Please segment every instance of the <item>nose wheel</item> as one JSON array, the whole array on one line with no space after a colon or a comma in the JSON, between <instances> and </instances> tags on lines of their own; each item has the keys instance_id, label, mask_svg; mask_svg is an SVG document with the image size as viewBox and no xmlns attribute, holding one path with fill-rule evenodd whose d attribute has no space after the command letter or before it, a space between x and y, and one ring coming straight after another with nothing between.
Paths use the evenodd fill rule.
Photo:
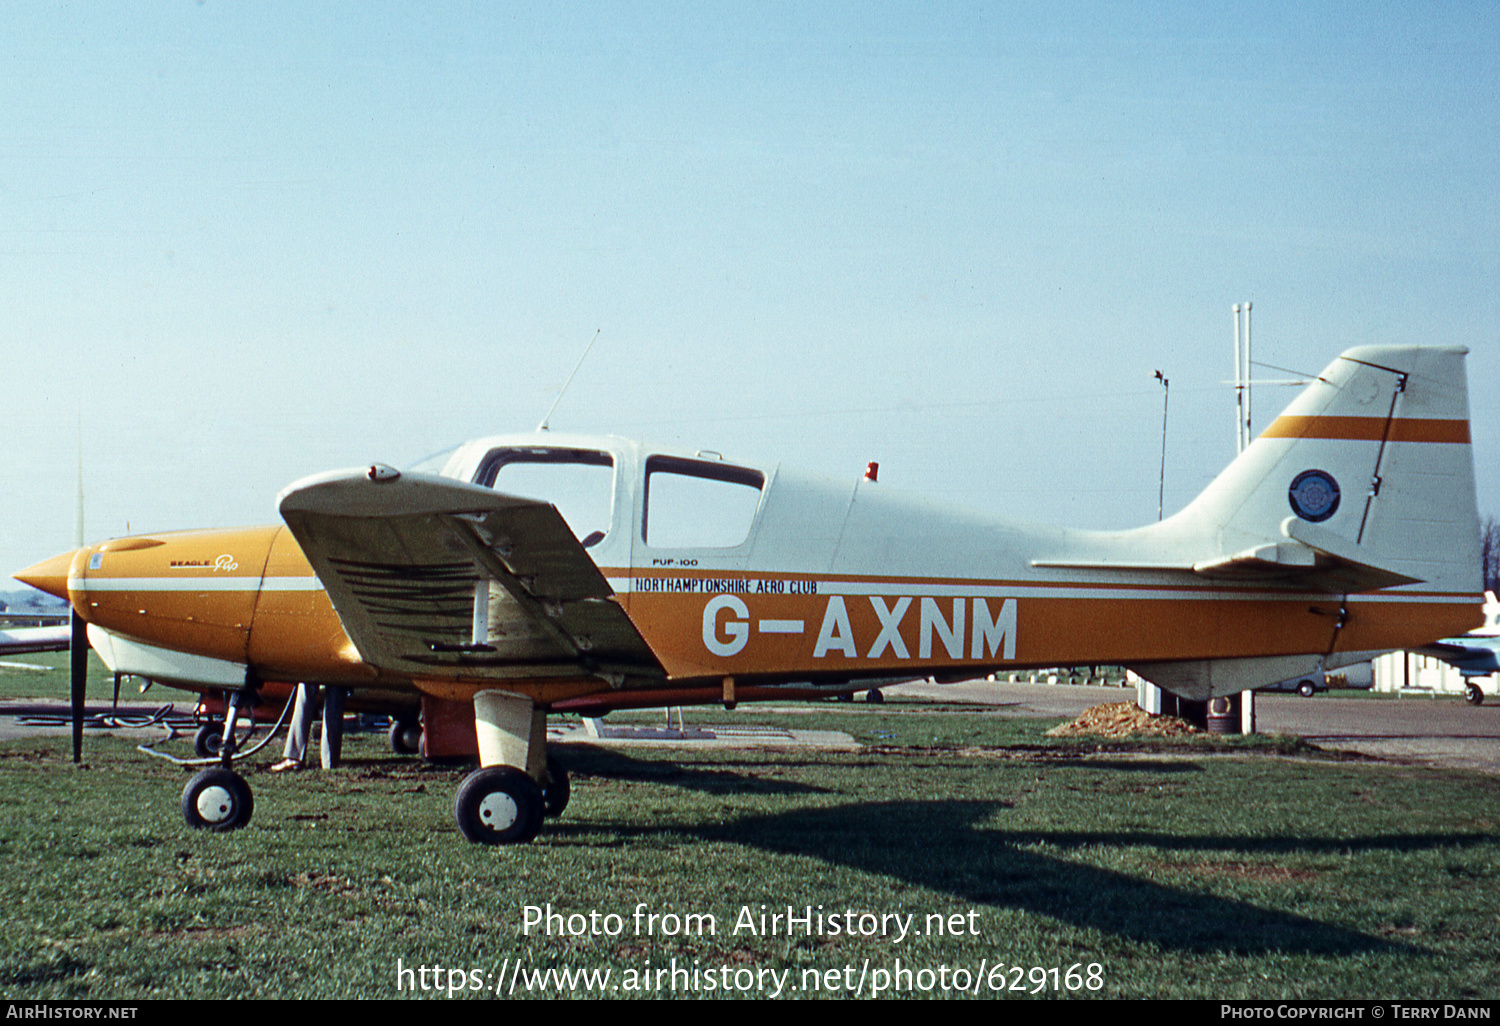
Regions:
<instances>
[{"instance_id":1,"label":"nose wheel","mask_svg":"<svg viewBox=\"0 0 1500 1026\"><path fill-rule=\"evenodd\" d=\"M472 842L496 845L530 842L540 830L544 812L543 793L537 783L523 771L506 766L480 768L467 777L459 788L455 802L455 814L461 833Z\"/></svg>"},{"instance_id":2,"label":"nose wheel","mask_svg":"<svg viewBox=\"0 0 1500 1026\"><path fill-rule=\"evenodd\" d=\"M189 781L182 794L182 811L187 824L196 829L226 832L240 828L249 822L253 811L253 795L247 782L235 772L219 767L213 767L201 771Z\"/></svg>"}]
</instances>

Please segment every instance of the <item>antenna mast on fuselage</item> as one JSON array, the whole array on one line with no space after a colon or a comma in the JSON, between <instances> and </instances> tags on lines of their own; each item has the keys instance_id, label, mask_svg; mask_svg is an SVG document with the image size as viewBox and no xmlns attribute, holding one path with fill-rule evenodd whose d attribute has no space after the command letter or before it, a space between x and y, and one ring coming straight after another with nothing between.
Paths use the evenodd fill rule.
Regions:
<instances>
[{"instance_id":1,"label":"antenna mast on fuselage","mask_svg":"<svg viewBox=\"0 0 1500 1026\"><path fill-rule=\"evenodd\" d=\"M538 432L549 430L550 417L554 411L597 340L603 329L597 329L595 335L591 340L551 406L537 428Z\"/></svg>"}]
</instances>

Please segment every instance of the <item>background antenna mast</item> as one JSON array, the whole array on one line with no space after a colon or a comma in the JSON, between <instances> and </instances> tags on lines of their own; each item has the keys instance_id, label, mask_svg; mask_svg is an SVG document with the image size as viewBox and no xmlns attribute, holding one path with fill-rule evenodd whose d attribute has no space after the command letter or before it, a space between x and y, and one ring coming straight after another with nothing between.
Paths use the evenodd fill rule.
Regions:
<instances>
[{"instance_id":1,"label":"background antenna mast","mask_svg":"<svg viewBox=\"0 0 1500 1026\"><path fill-rule=\"evenodd\" d=\"M565 382L557 397L538 426L537 431L545 431L549 430L550 417L560 402L567 389L597 340L602 329L597 329L595 335L588 344L579 360Z\"/></svg>"}]
</instances>

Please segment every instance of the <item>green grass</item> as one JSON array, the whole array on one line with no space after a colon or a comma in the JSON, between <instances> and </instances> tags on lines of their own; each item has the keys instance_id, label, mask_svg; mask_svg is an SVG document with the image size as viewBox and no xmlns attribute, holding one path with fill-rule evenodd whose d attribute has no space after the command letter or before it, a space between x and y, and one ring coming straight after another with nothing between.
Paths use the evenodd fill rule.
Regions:
<instances>
[{"instance_id":1,"label":"green grass","mask_svg":"<svg viewBox=\"0 0 1500 1026\"><path fill-rule=\"evenodd\" d=\"M1500 783L1489 777L1332 760L1287 739L1197 739L1138 744L1046 739L1052 721L1010 720L987 710L892 702L879 709L824 703L786 712L689 710L690 720L844 730L872 748L856 753L564 748L574 772L573 804L529 846L494 850L464 843L452 819L452 796L465 771L390 757L380 736L350 736L343 769L287 776L251 771L257 806L251 825L228 836L189 831L177 806L186 771L138 754L128 742L90 736L86 768L69 765L65 737L0 742L0 904L0 994L7 998L272 997L396 996L396 964L493 973L521 959L527 967L610 968L614 975L672 964L788 971L795 987L803 970L913 969L1102 965L1102 997L1496 998L1500 990ZM973 915L979 936L769 937L732 930L740 909L764 906L909 914ZM550 905L557 912L621 916L619 936L522 936L523 907ZM646 912L715 915L715 936L636 936L631 917L639 904Z\"/></svg>"},{"instance_id":2,"label":"green grass","mask_svg":"<svg viewBox=\"0 0 1500 1026\"><path fill-rule=\"evenodd\" d=\"M3 662L48 667L47 672L21 670L0 666L0 699L44 698L67 701L69 697L69 652L34 653L4 657ZM90 702L108 702L113 694L113 677L96 653L90 652L87 697ZM145 698L160 698L163 703L186 698L185 692L153 688ZM133 678L122 684L121 700L143 700Z\"/></svg>"}]
</instances>

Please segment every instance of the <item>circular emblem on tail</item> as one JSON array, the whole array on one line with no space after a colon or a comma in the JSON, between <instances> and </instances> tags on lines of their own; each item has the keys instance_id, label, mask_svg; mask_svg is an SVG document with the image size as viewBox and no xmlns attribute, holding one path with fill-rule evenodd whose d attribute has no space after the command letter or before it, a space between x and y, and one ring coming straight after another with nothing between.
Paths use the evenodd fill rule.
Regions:
<instances>
[{"instance_id":1,"label":"circular emblem on tail","mask_svg":"<svg viewBox=\"0 0 1500 1026\"><path fill-rule=\"evenodd\" d=\"M1311 522L1320 522L1328 519L1336 513L1340 502L1340 488L1331 475L1320 470L1307 470L1298 475L1291 484L1288 495L1292 510L1298 517Z\"/></svg>"}]
</instances>

